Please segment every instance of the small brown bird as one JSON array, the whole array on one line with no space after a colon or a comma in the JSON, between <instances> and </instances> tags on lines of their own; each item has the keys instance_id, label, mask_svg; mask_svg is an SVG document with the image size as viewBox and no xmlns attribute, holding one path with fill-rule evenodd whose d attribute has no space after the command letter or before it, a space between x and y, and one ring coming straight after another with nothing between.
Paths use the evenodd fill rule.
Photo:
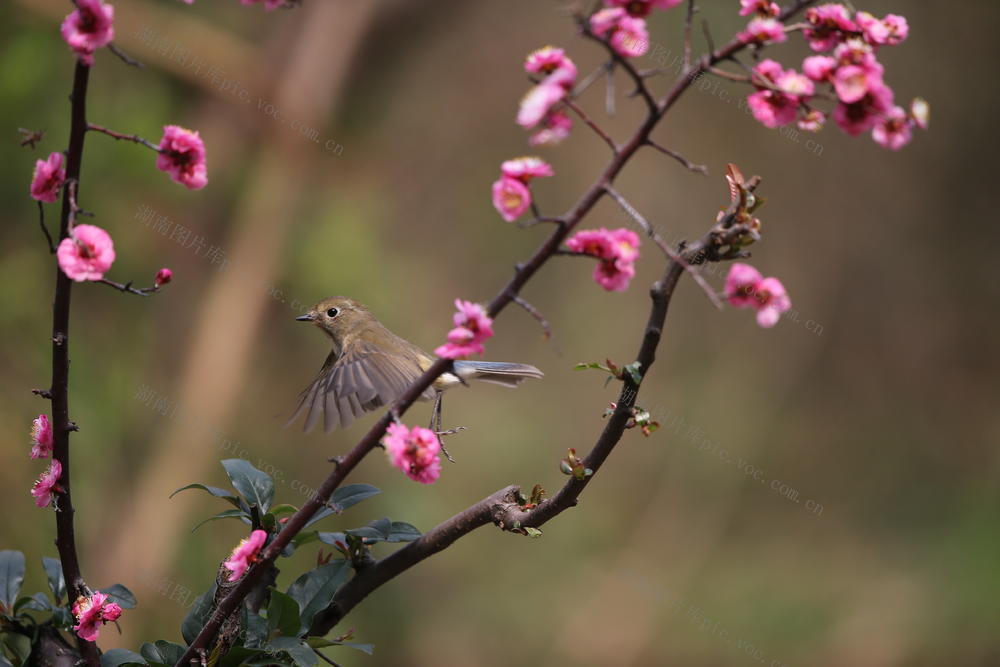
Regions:
<instances>
[{"instance_id":1,"label":"small brown bird","mask_svg":"<svg viewBox=\"0 0 1000 667\"><path fill-rule=\"evenodd\" d=\"M333 348L316 378L300 395L296 409L288 424L305 414L304 431L311 431L322 415L325 430L329 432L339 425L344 429L364 413L390 405L435 361L434 357L390 331L376 319L366 307L350 298L339 296L325 299L296 320L313 322L332 340ZM457 376L450 373L442 374L422 396L421 400L435 400L431 430L440 431L441 396L446 389L470 379L482 380L513 388L528 378L541 378L544 374L533 366L515 363L455 360L454 367Z\"/></svg>"}]
</instances>

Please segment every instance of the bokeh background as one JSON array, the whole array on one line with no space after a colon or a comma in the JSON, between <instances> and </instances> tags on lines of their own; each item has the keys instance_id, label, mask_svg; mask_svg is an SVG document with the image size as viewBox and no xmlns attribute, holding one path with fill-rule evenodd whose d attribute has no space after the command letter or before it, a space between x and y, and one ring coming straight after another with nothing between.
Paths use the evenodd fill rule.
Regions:
<instances>
[{"instance_id":1,"label":"bokeh background","mask_svg":"<svg viewBox=\"0 0 1000 667\"><path fill-rule=\"evenodd\" d=\"M344 650L335 656L344 665L1000 665L1000 494L998 490L996 207L997 3L924 3L872 0L859 8L907 15L912 37L881 55L899 101L922 94L933 106L932 128L898 154L829 127L820 136L791 136L760 127L735 101L745 92L727 83L687 93L654 136L712 170L706 179L649 150L630 163L617 185L671 240L700 235L726 200L725 163L763 176L765 241L754 247L754 264L787 284L797 312L770 331L760 330L747 311L716 311L687 279L674 299L660 355L639 399L665 426L648 439L631 431L575 508L547 526L537 541L482 528L372 595L341 626L377 646L374 657ZM73 476L83 570L91 585L127 584L141 604L101 636L104 648L179 637L179 622L245 528L234 521L189 528L224 505L196 492L167 497L187 482L226 483L219 459L239 454L279 475L279 501L298 504L374 418L329 436L282 429L283 419L328 352L320 333L293 321L304 306L331 294L348 294L370 305L390 328L429 349L443 339L456 297L487 301L547 232L504 225L490 205L489 188L502 160L530 151L512 116L528 84L519 66L527 51L550 42L566 47L585 73L600 63L601 49L578 38L560 2L309 0L302 9L269 13L234 2L116 1L117 43L148 66L129 69L105 50L97 54L89 100L90 121L157 140L167 122L198 129L208 145L210 186L190 193L156 170L150 151L94 134L86 140L81 202L114 237L119 257L108 277L147 283L162 265L174 269L176 281L155 298L139 299L92 284L74 288L72 323ZM524 291L556 331L553 345L525 313L512 306L499 318L488 357L535 363L547 376L512 392L491 385L455 391L446 399L445 423L470 427L449 443L457 459L433 487L413 484L375 455L353 477L385 492L326 523L328 531L354 527L385 515L426 529L509 482L557 489L566 448L589 449L614 392L597 373L573 371L575 362L634 356L662 257L647 243L635 282L625 294L607 294L591 281L588 262L553 261ZM68 1L18 0L0 6L0 126L3 138L0 297L4 401L0 402L0 546L29 554L28 589L45 589L39 557L55 554L52 514L34 508L28 489L41 466L27 458L29 421L48 406L28 391L49 381L52 268L27 191L34 160L67 142L72 57L57 33ZM569 142L541 152L558 172L535 189L545 213L563 212L606 164L607 148L580 123ZM602 86L593 87L582 102L618 138L630 133L641 113L638 101L620 100L614 119L604 114ZM653 41L670 60L680 52L681 9L652 18ZM718 43L742 26L734 1L701 3ZM284 585L315 560L315 548L281 564ZM606 200L584 226L627 224ZM18 148L17 127L48 130L39 149ZM791 66L804 54L794 41L771 52ZM406 418L422 424L429 412L422 404Z\"/></svg>"}]
</instances>

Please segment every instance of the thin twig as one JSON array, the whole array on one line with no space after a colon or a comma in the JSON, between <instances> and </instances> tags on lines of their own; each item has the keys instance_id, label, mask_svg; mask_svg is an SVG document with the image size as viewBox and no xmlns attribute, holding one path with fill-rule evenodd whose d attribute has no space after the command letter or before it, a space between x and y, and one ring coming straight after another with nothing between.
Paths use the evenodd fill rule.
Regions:
<instances>
[{"instance_id":1,"label":"thin twig","mask_svg":"<svg viewBox=\"0 0 1000 667\"><path fill-rule=\"evenodd\" d=\"M684 25L684 35L683 66L686 70L691 64L692 42L692 23L695 10L695 0L688 0Z\"/></svg>"},{"instance_id":2,"label":"thin twig","mask_svg":"<svg viewBox=\"0 0 1000 667\"><path fill-rule=\"evenodd\" d=\"M47 241L50 252L50 254L56 254L56 249L53 240L47 227L45 222L44 211L44 204L39 200L37 203L39 211L39 223Z\"/></svg>"},{"instance_id":3,"label":"thin twig","mask_svg":"<svg viewBox=\"0 0 1000 667\"><path fill-rule=\"evenodd\" d=\"M117 46L114 42L110 42L107 46L111 52L124 62L126 65L138 68L144 68L145 64L129 56Z\"/></svg>"},{"instance_id":4,"label":"thin twig","mask_svg":"<svg viewBox=\"0 0 1000 667\"><path fill-rule=\"evenodd\" d=\"M605 101L606 112L608 116L616 116L616 99L614 73L614 65L613 61L606 67L606 78Z\"/></svg>"},{"instance_id":5,"label":"thin twig","mask_svg":"<svg viewBox=\"0 0 1000 667\"><path fill-rule=\"evenodd\" d=\"M553 332L551 326L538 309L519 295L514 297L513 301L527 312L539 325L543 329L543 334L546 340L550 340L555 347L555 341Z\"/></svg>"},{"instance_id":6,"label":"thin twig","mask_svg":"<svg viewBox=\"0 0 1000 667\"><path fill-rule=\"evenodd\" d=\"M619 193L612 186L606 186L606 191L626 213L636 221L648 236L664 253L670 260L681 265L692 277L707 295L709 300L721 311L723 306L716 293L695 268L690 265L678 252L673 250L662 238L645 218Z\"/></svg>"},{"instance_id":7,"label":"thin twig","mask_svg":"<svg viewBox=\"0 0 1000 667\"><path fill-rule=\"evenodd\" d=\"M611 149L614 153L618 153L618 148L613 139L603 130L574 102L569 99L565 99L564 104L580 117Z\"/></svg>"},{"instance_id":8,"label":"thin twig","mask_svg":"<svg viewBox=\"0 0 1000 667\"><path fill-rule=\"evenodd\" d=\"M709 25L708 21L703 19L702 24L703 34L706 40L707 45L709 53L714 53L715 51L714 41L711 34Z\"/></svg>"},{"instance_id":9,"label":"thin twig","mask_svg":"<svg viewBox=\"0 0 1000 667\"><path fill-rule=\"evenodd\" d=\"M120 291L140 296L148 296L159 291L160 286L156 285L148 287L138 288L132 287L132 282L124 283L119 283L103 278L92 282L95 282L106 285Z\"/></svg>"},{"instance_id":10,"label":"thin twig","mask_svg":"<svg viewBox=\"0 0 1000 667\"><path fill-rule=\"evenodd\" d=\"M118 140L125 140L145 146L159 153L162 152L159 146L137 135L131 134L127 134L116 132L101 126L92 123L88 125L88 130L98 132L106 135Z\"/></svg>"},{"instance_id":11,"label":"thin twig","mask_svg":"<svg viewBox=\"0 0 1000 667\"><path fill-rule=\"evenodd\" d=\"M693 163L691 162L681 154L677 152L660 145L654 141L650 140L646 144L676 160L689 170L707 176L709 172L707 166Z\"/></svg>"},{"instance_id":12,"label":"thin twig","mask_svg":"<svg viewBox=\"0 0 1000 667\"><path fill-rule=\"evenodd\" d=\"M572 97L578 97L585 91L607 70L609 63L604 63L589 74L576 85L571 93ZM535 80L533 83L537 83Z\"/></svg>"}]
</instances>

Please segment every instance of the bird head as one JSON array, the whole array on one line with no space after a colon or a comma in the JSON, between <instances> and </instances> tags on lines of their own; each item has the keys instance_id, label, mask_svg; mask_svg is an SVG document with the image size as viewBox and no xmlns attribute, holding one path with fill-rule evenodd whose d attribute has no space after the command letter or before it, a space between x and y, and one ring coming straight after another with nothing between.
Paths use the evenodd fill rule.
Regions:
<instances>
[{"instance_id":1,"label":"bird head","mask_svg":"<svg viewBox=\"0 0 1000 667\"><path fill-rule=\"evenodd\" d=\"M337 296L324 299L311 308L306 314L295 319L299 321L312 322L331 337L338 346L342 344L347 336L361 329L375 319L365 306L347 297Z\"/></svg>"}]
</instances>

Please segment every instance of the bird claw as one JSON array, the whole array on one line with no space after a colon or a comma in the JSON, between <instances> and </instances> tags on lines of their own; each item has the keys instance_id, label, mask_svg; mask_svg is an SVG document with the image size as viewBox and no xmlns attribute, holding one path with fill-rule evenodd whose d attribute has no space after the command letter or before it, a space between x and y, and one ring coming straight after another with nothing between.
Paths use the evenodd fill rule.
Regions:
<instances>
[{"instance_id":1,"label":"bird claw","mask_svg":"<svg viewBox=\"0 0 1000 667\"><path fill-rule=\"evenodd\" d=\"M454 463L455 459L450 454L440 439L442 436L453 435L461 431L467 430L465 426L460 426L443 431L435 431L435 433L438 437L442 452L448 460L450 462Z\"/></svg>"}]
</instances>

